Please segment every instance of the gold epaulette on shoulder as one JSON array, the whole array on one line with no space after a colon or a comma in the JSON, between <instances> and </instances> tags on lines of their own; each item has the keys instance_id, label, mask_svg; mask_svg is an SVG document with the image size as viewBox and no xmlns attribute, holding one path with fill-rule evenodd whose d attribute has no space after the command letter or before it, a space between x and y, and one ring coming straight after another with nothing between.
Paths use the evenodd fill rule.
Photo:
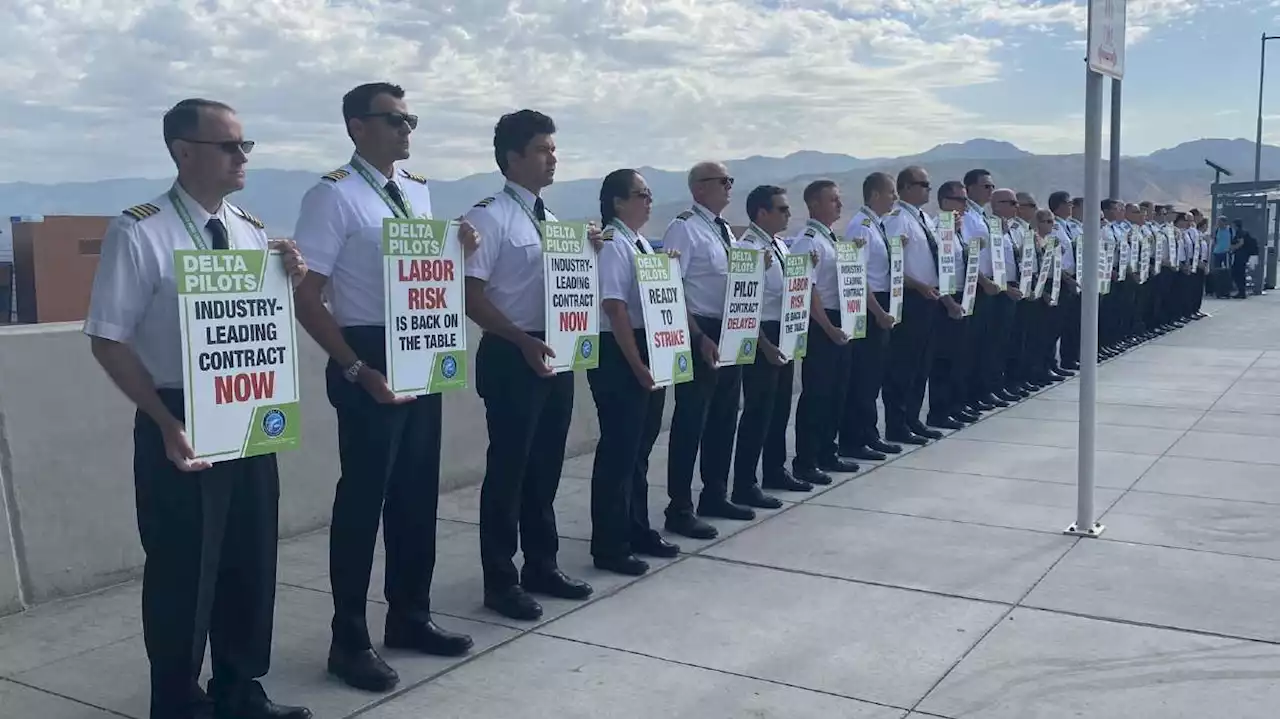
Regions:
<instances>
[{"instance_id":1,"label":"gold epaulette on shoulder","mask_svg":"<svg viewBox=\"0 0 1280 719\"><path fill-rule=\"evenodd\" d=\"M615 227L609 226L602 231L601 235L601 239L606 241L614 239Z\"/></svg>"},{"instance_id":2,"label":"gold epaulette on shoulder","mask_svg":"<svg viewBox=\"0 0 1280 719\"><path fill-rule=\"evenodd\" d=\"M682 221L686 221L692 218L694 214L692 210L687 210L678 214L675 219Z\"/></svg>"},{"instance_id":3,"label":"gold epaulette on shoulder","mask_svg":"<svg viewBox=\"0 0 1280 719\"><path fill-rule=\"evenodd\" d=\"M322 179L332 182L336 182L350 175L350 171L344 168L340 168L322 176Z\"/></svg>"},{"instance_id":4,"label":"gold epaulette on shoulder","mask_svg":"<svg viewBox=\"0 0 1280 719\"><path fill-rule=\"evenodd\" d=\"M494 196L490 196L485 198L478 202L473 206L476 208L485 208L494 202L495 198Z\"/></svg>"},{"instance_id":5,"label":"gold epaulette on shoulder","mask_svg":"<svg viewBox=\"0 0 1280 719\"><path fill-rule=\"evenodd\" d=\"M151 217L160 213L161 209L156 204L146 203L131 207L123 211L123 214L132 218L138 221Z\"/></svg>"},{"instance_id":6,"label":"gold epaulette on shoulder","mask_svg":"<svg viewBox=\"0 0 1280 719\"><path fill-rule=\"evenodd\" d=\"M872 223L871 219L868 217L864 217L861 223L862 226L866 227L870 227Z\"/></svg>"},{"instance_id":7,"label":"gold epaulette on shoulder","mask_svg":"<svg viewBox=\"0 0 1280 719\"><path fill-rule=\"evenodd\" d=\"M807 228L803 233L805 237L812 239L816 237L816 231L812 228Z\"/></svg>"},{"instance_id":8,"label":"gold epaulette on shoulder","mask_svg":"<svg viewBox=\"0 0 1280 719\"><path fill-rule=\"evenodd\" d=\"M260 220L246 211L236 206L232 206L234 213L259 229L265 229L265 224Z\"/></svg>"},{"instance_id":9,"label":"gold epaulette on shoulder","mask_svg":"<svg viewBox=\"0 0 1280 719\"><path fill-rule=\"evenodd\" d=\"M403 176L420 184L427 184L428 180L425 176L419 175L402 169L401 173Z\"/></svg>"}]
</instances>

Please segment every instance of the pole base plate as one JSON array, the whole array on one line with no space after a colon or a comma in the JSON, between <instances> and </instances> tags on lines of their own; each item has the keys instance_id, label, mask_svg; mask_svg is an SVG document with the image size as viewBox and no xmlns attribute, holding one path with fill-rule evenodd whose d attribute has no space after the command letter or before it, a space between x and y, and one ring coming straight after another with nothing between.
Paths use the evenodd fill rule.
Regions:
<instances>
[{"instance_id":1,"label":"pole base plate","mask_svg":"<svg viewBox=\"0 0 1280 719\"><path fill-rule=\"evenodd\" d=\"M1077 524L1073 522L1064 532L1066 535L1089 538L1098 538L1105 530L1105 526L1100 523L1095 523L1090 527L1082 531Z\"/></svg>"}]
</instances>

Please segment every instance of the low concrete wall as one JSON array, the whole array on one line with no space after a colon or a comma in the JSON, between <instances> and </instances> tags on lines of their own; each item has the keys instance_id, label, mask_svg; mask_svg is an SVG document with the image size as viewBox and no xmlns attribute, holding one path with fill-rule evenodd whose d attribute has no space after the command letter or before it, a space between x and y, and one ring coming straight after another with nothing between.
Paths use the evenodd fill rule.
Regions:
<instances>
[{"instance_id":1,"label":"low concrete wall","mask_svg":"<svg viewBox=\"0 0 1280 719\"><path fill-rule=\"evenodd\" d=\"M93 360L79 323L0 327L0 485L4 490L0 512L0 614L68 595L81 593L129 578L138 573L143 557L137 535L131 467L133 408ZM299 331L304 450L280 455L281 480L280 533L289 536L315 529L328 523L338 470L335 416L325 396L323 374L324 354L304 332ZM472 390L447 394L444 404L442 486L449 489L481 481L487 441L482 402ZM598 433L596 413L584 374L579 373L568 455L593 451ZM472 351L478 342L480 331L470 326Z\"/></svg>"}]
</instances>

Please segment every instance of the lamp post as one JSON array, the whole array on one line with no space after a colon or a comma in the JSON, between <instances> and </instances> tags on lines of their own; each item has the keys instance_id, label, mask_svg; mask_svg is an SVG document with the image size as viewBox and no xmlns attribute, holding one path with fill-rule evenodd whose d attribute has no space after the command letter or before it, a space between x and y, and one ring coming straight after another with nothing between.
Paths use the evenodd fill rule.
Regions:
<instances>
[{"instance_id":1,"label":"lamp post","mask_svg":"<svg viewBox=\"0 0 1280 719\"><path fill-rule=\"evenodd\" d=\"M1266 41L1280 39L1280 35L1268 35L1264 32L1261 37L1260 74L1259 79L1259 92L1255 150L1254 179L1255 185L1260 182L1262 147L1263 107L1263 98L1265 71Z\"/></svg>"}]
</instances>

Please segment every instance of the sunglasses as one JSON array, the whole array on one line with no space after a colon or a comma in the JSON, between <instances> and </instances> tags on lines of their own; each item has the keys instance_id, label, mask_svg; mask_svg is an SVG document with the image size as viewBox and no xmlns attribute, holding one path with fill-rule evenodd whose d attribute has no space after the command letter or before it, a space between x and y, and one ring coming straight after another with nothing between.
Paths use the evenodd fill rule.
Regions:
<instances>
[{"instance_id":1,"label":"sunglasses","mask_svg":"<svg viewBox=\"0 0 1280 719\"><path fill-rule=\"evenodd\" d=\"M966 202L967 198L953 197L944 197L939 200L944 202L948 201L953 202L962 203Z\"/></svg>"},{"instance_id":2,"label":"sunglasses","mask_svg":"<svg viewBox=\"0 0 1280 719\"><path fill-rule=\"evenodd\" d=\"M416 130L419 120L418 116L410 114L395 112L380 112L378 113L367 113L360 116L361 119L381 118L385 121L387 125L393 129L399 129L406 124L410 130Z\"/></svg>"},{"instance_id":3,"label":"sunglasses","mask_svg":"<svg viewBox=\"0 0 1280 719\"><path fill-rule=\"evenodd\" d=\"M718 176L716 177L709 177L700 179L699 182L707 182L714 181L718 182L723 186L730 189L734 184L734 178L726 176Z\"/></svg>"},{"instance_id":4,"label":"sunglasses","mask_svg":"<svg viewBox=\"0 0 1280 719\"><path fill-rule=\"evenodd\" d=\"M919 187L927 191L931 189L931 183L927 181L915 181L911 183L914 186Z\"/></svg>"},{"instance_id":5,"label":"sunglasses","mask_svg":"<svg viewBox=\"0 0 1280 719\"><path fill-rule=\"evenodd\" d=\"M183 141L194 144L207 145L217 147L227 154L232 154L241 153L248 156L255 146L255 141L243 140L235 140L213 141L201 140L182 138Z\"/></svg>"},{"instance_id":6,"label":"sunglasses","mask_svg":"<svg viewBox=\"0 0 1280 719\"><path fill-rule=\"evenodd\" d=\"M631 196L638 199L642 199L648 201L652 201L653 197L652 192L647 190L643 190L641 191L635 191L631 192Z\"/></svg>"}]
</instances>

